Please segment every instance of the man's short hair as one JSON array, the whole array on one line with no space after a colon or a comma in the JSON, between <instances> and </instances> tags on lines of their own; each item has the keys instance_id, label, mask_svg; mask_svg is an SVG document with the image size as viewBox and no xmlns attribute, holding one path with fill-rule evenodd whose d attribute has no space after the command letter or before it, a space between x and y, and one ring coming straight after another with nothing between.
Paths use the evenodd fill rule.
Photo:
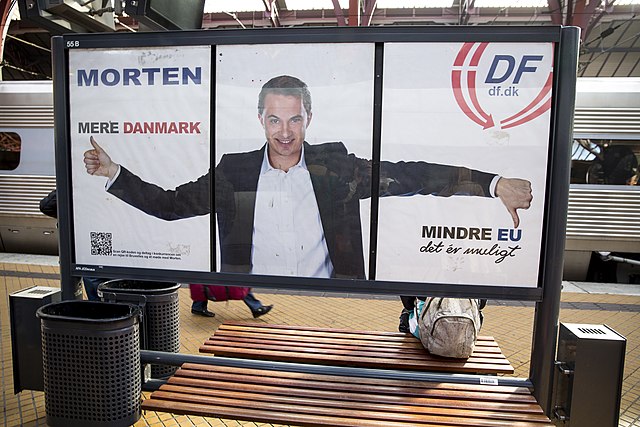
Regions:
<instances>
[{"instance_id":1,"label":"man's short hair","mask_svg":"<svg viewBox=\"0 0 640 427\"><path fill-rule=\"evenodd\" d=\"M301 99L306 112L310 115L311 113L311 96L308 88L306 84L298 78L286 75L281 75L271 79L263 85L259 95L258 104L258 113L263 114L265 99L268 94L272 94L297 97Z\"/></svg>"}]
</instances>

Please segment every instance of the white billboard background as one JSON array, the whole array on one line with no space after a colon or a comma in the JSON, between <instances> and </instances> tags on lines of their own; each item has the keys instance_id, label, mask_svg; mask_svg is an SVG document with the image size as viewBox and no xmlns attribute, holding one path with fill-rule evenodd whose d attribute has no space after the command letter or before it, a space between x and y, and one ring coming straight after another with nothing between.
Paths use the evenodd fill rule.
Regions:
<instances>
[{"instance_id":1,"label":"white billboard background","mask_svg":"<svg viewBox=\"0 0 640 427\"><path fill-rule=\"evenodd\" d=\"M490 43L474 57L475 43L462 65L454 65L463 43L385 43L381 158L385 161L423 161L469 167L507 177L528 179L533 185L533 201L530 209L518 211L521 225L514 231L512 219L499 199L459 196L449 197L421 196L380 198L376 279L382 280L536 287L540 256L549 136L550 111L512 128L502 128L499 122L524 108L539 92L552 71L552 43ZM111 157L144 180L168 189L199 178L209 170L211 46L177 47L69 50L74 235L77 264L210 271L210 215L174 221L163 221L133 208L105 191L106 178L87 175L82 160L92 134ZM216 164L224 153L258 150L266 141L257 117L257 99L261 86L272 77L288 73L306 82L311 90L313 118L305 139L312 144L341 140L350 152L362 158L372 157L374 44L323 44L234 45L216 46L215 128ZM151 85L77 86L77 69L108 69L182 67L202 67L202 85ZM122 123L127 122L164 121L200 122L201 134L123 134ZM490 229L491 241L422 238L422 226ZM483 128L462 110L452 91L452 71L461 70L461 92L476 115L478 106L492 115L497 125ZM113 255L91 255L91 232L112 233ZM80 133L78 124L90 122L120 122L119 133ZM499 84L484 83L495 55L512 57L516 68L506 71L504 60L494 71L494 76L506 76ZM369 200L363 202L362 216L365 259L368 263ZM497 240L497 229L521 233L516 242ZM520 82L512 82L524 55L542 57L522 65ZM488 249L497 244L497 249L487 255L465 253L466 249ZM443 248L436 252L420 252L430 242ZM499 96L489 91L496 86L511 90ZM475 81L477 101L473 103L468 94ZM519 248L499 260L515 244Z\"/></svg>"},{"instance_id":2,"label":"white billboard background","mask_svg":"<svg viewBox=\"0 0 640 427\"><path fill-rule=\"evenodd\" d=\"M282 75L289 75L298 78L307 84L312 98L312 119L306 134L306 141L311 144L340 141L344 142L349 152L364 158L371 158L371 148L373 129L373 88L374 44L351 44L327 43L323 44L230 45L216 46L216 165L224 153L253 151L262 147L266 142L264 131L259 122L257 108L258 96L262 86L271 78Z\"/></svg>"},{"instance_id":3,"label":"white billboard background","mask_svg":"<svg viewBox=\"0 0 640 427\"><path fill-rule=\"evenodd\" d=\"M266 142L264 131L259 122L257 108L258 96L262 86L271 78L282 75L289 75L298 78L307 84L312 98L312 119L306 133L306 141L311 144L340 141L344 143L348 151L362 158L370 159L372 155L373 123L374 45L353 43L317 44L235 45L216 46L216 127L215 132L217 165L223 154L252 151L261 148ZM370 210L370 201L362 201L361 211L363 234L369 236ZM365 246L365 266L368 262L368 246Z\"/></svg>"},{"instance_id":4,"label":"white billboard background","mask_svg":"<svg viewBox=\"0 0 640 427\"><path fill-rule=\"evenodd\" d=\"M540 92L552 70L553 45L549 43L489 43L475 65L471 64L473 51L466 57L464 66L453 67L463 43L386 43L385 48L381 161L417 160L466 167L496 174L509 178L521 178L531 181L533 192L532 206L527 210L518 210L520 241L497 241L498 229L514 230L512 218L499 199L463 196L443 197L430 196L390 197L380 199L377 269L376 279L383 280L530 287L537 286L540 255L550 122L549 109L534 120L509 128L502 128L499 122L525 108ZM455 69L462 70L462 89L470 109L476 108L468 95L474 79L469 78L468 70L475 71L476 103L484 111L491 114L497 125L485 129L465 114L455 99L452 87L452 73ZM439 226L468 228L487 228L491 230L491 241L422 237L422 226ZM484 83L496 54L513 57L515 66L508 79L498 84ZM508 60L500 61L492 74L496 81L509 74ZM524 55L543 57L525 63L519 83L512 83ZM486 255L464 252L475 249L485 249ZM426 252L426 248L440 245L440 251ZM502 86L497 96L495 86Z\"/></svg>"},{"instance_id":5,"label":"white billboard background","mask_svg":"<svg viewBox=\"0 0 640 427\"><path fill-rule=\"evenodd\" d=\"M173 221L165 221L146 214L120 200L105 191L106 178L88 175L83 162L83 152L92 148L89 139L92 135L113 160L122 165L142 179L166 189L172 189L181 184L194 180L207 173L210 165L210 140L211 46L184 47L175 47L69 50L70 123L73 214L76 263L108 266L139 267L199 271L210 271L210 215ZM133 69L168 67L202 67L202 84L184 84L164 85L159 74L152 82L142 76L139 85L78 85L78 70ZM124 122L199 122L200 133L168 133L164 134L124 133ZM112 255L92 255L91 232L111 233ZM114 122L118 124L118 133L81 133L79 124L87 122Z\"/></svg>"}]
</instances>

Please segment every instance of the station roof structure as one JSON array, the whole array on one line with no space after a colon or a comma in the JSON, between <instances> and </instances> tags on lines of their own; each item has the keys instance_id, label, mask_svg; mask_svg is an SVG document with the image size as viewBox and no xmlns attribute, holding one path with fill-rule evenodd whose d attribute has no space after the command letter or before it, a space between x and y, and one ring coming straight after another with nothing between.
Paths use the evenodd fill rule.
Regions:
<instances>
[{"instance_id":1,"label":"station roof structure","mask_svg":"<svg viewBox=\"0 0 640 427\"><path fill-rule=\"evenodd\" d=\"M552 25L570 25L581 27L581 41L578 77L640 77L640 0L205 0L201 28L209 30L237 28L249 30L253 28L314 26L367 26L410 25L473 26L512 25L529 26ZM0 80L51 79L50 46L51 31L21 17L19 11L19 2L23 7L33 6L45 0L0 0L0 34L2 38L0 45ZM113 3L121 0L63 0L67 4L75 3L84 7L95 3L115 9L113 26L116 31L141 31L145 28L136 19L121 12L122 7L113 7ZM121 6L132 0L123 0Z\"/></svg>"}]
</instances>

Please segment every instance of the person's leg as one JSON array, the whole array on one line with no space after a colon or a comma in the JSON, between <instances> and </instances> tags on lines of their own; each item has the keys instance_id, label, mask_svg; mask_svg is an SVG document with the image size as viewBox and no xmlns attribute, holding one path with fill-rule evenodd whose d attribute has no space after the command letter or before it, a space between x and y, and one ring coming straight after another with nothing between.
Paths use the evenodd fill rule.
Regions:
<instances>
[{"instance_id":1,"label":"person's leg","mask_svg":"<svg viewBox=\"0 0 640 427\"><path fill-rule=\"evenodd\" d=\"M203 300L205 301L192 301L191 312L194 314L207 317L214 317L215 313L212 312L207 309L207 300Z\"/></svg>"},{"instance_id":2,"label":"person's leg","mask_svg":"<svg viewBox=\"0 0 640 427\"><path fill-rule=\"evenodd\" d=\"M400 296L400 298L404 308L408 310L413 310L415 305L415 298L417 297L411 296Z\"/></svg>"},{"instance_id":3,"label":"person's leg","mask_svg":"<svg viewBox=\"0 0 640 427\"><path fill-rule=\"evenodd\" d=\"M414 308L415 302L415 297L411 296L400 296L401 301L403 305L403 308L400 315L399 320L399 324L398 328L399 332L410 333L409 320L409 316L411 312Z\"/></svg>"},{"instance_id":4,"label":"person's leg","mask_svg":"<svg viewBox=\"0 0 640 427\"><path fill-rule=\"evenodd\" d=\"M87 296L87 300L92 301L100 301L97 291L99 285L107 280L107 279L95 277L83 277L83 281L85 292Z\"/></svg>"},{"instance_id":5,"label":"person's leg","mask_svg":"<svg viewBox=\"0 0 640 427\"><path fill-rule=\"evenodd\" d=\"M192 301L191 311L193 314L208 317L213 317L216 315L207 309L207 305L208 301L207 296L205 290L205 285L199 284L189 284L190 294Z\"/></svg>"},{"instance_id":6,"label":"person's leg","mask_svg":"<svg viewBox=\"0 0 640 427\"><path fill-rule=\"evenodd\" d=\"M479 309L480 324L482 325L484 317L482 310L486 307L487 301L487 299L479 299L478 307Z\"/></svg>"},{"instance_id":7,"label":"person's leg","mask_svg":"<svg viewBox=\"0 0 640 427\"><path fill-rule=\"evenodd\" d=\"M256 318L268 313L273 307L272 305L265 306L256 298L254 294L250 291L247 295L243 300L243 301L250 309L254 318Z\"/></svg>"},{"instance_id":8,"label":"person's leg","mask_svg":"<svg viewBox=\"0 0 640 427\"><path fill-rule=\"evenodd\" d=\"M203 311L207 309L207 301L193 301L192 304L191 308L199 311Z\"/></svg>"},{"instance_id":9,"label":"person's leg","mask_svg":"<svg viewBox=\"0 0 640 427\"><path fill-rule=\"evenodd\" d=\"M256 298L254 294L250 291L243 300L244 303L253 311L258 309L263 306L261 302Z\"/></svg>"}]
</instances>

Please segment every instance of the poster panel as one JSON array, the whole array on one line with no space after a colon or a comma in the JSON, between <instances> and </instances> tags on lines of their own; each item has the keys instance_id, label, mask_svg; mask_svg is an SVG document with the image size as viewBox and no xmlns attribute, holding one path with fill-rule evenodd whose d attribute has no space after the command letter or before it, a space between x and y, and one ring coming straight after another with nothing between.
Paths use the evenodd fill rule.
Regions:
<instances>
[{"instance_id":1,"label":"poster panel","mask_svg":"<svg viewBox=\"0 0 640 427\"><path fill-rule=\"evenodd\" d=\"M536 287L538 283L550 132L553 43L386 43L384 57L381 163L381 194L401 197L380 197L376 279L402 281L525 287Z\"/></svg>"},{"instance_id":2,"label":"poster panel","mask_svg":"<svg viewBox=\"0 0 640 427\"><path fill-rule=\"evenodd\" d=\"M310 43L306 44L248 45L216 46L215 134L216 182L215 196L218 231L220 238L218 271L305 277L335 277L364 278L367 248L363 250L361 224L365 235L369 232L370 163L373 137L374 43ZM269 146L269 156L265 157L265 145Z\"/></svg>"},{"instance_id":3,"label":"poster panel","mask_svg":"<svg viewBox=\"0 0 640 427\"><path fill-rule=\"evenodd\" d=\"M74 236L76 262L80 264L199 271L211 271L210 216L207 211L211 201L208 173L210 162L211 46L181 46L177 47L79 49L69 50L69 83L71 160ZM200 193L188 194L175 188L192 181L199 183Z\"/></svg>"}]
</instances>

